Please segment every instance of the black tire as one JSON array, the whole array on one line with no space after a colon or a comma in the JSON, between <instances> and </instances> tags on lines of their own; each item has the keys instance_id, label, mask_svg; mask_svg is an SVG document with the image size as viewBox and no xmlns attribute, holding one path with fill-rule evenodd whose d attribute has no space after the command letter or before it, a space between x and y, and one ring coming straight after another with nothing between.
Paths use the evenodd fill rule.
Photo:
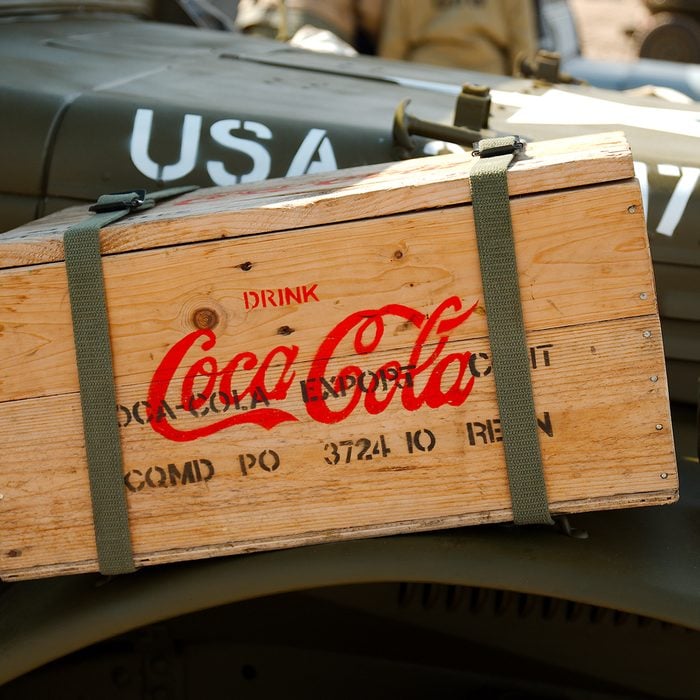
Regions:
<instances>
[{"instance_id":1,"label":"black tire","mask_svg":"<svg viewBox=\"0 0 700 700\"><path fill-rule=\"evenodd\" d=\"M654 16L654 25L642 39L639 53L640 57L662 60L691 63L700 63L700 23L688 16L668 13L661 13Z\"/></svg>"}]
</instances>

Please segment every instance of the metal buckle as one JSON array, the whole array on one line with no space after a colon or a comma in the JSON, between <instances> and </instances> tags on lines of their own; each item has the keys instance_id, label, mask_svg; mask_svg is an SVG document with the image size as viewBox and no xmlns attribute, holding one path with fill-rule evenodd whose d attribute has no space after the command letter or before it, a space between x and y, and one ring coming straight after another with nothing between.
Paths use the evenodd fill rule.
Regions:
<instances>
[{"instance_id":1,"label":"metal buckle","mask_svg":"<svg viewBox=\"0 0 700 700\"><path fill-rule=\"evenodd\" d=\"M143 205L146 199L146 192L143 188L130 191L113 193L100 196L95 204L89 207L89 211L97 213L101 213L125 210L133 210Z\"/></svg>"},{"instance_id":2,"label":"metal buckle","mask_svg":"<svg viewBox=\"0 0 700 700\"><path fill-rule=\"evenodd\" d=\"M507 144L495 146L488 146L485 148L473 150L471 154L475 157L491 157L503 155L510 155L524 151L525 143L519 136L515 135L513 144ZM480 146L482 142L480 141L478 145Z\"/></svg>"}]
</instances>

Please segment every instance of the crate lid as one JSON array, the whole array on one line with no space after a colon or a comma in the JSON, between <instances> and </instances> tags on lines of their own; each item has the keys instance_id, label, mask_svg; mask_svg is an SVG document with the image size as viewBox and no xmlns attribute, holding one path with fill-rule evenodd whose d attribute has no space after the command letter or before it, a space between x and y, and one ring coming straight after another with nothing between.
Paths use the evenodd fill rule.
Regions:
<instances>
[{"instance_id":1,"label":"crate lid","mask_svg":"<svg viewBox=\"0 0 700 700\"><path fill-rule=\"evenodd\" d=\"M280 178L253 184L201 189L111 225L102 231L102 255L272 232L468 203L472 200L468 176L474 158L465 152L362 167L289 179ZM510 196L564 189L630 178L634 175L630 149L621 131L527 144L527 150L508 171ZM63 261L63 234L68 227L89 215L87 206L76 206L34 221L0 235L0 269Z\"/></svg>"}]
</instances>

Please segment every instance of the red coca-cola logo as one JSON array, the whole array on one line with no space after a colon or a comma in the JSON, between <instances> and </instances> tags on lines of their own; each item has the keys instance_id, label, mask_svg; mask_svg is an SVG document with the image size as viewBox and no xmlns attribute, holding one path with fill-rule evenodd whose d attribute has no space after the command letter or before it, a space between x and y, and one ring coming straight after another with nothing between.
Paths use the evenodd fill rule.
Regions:
<instances>
[{"instance_id":1,"label":"red coca-cola logo","mask_svg":"<svg viewBox=\"0 0 700 700\"><path fill-rule=\"evenodd\" d=\"M471 352L448 352L447 344L453 333L469 319L478 301L465 310L460 299L452 295L427 316L419 310L400 304L389 304L377 309L360 310L349 315L330 330L317 349L305 378L299 381L301 401L309 417L318 423L333 424L346 420L354 411L362 409L372 415L381 414L394 401L408 411L415 411L425 406L435 409L445 405L460 406L466 401L475 383L469 368ZM298 345L277 345L261 358L252 351L240 351L224 364L208 353L215 348L216 336L212 330L198 330L187 335L168 351L153 375L148 394L149 422L156 432L173 441L191 441L237 425L254 424L269 430L285 422L298 421L299 417L289 410L274 406L288 398L297 377L295 366L299 352ZM245 398L251 402L244 411L235 411L189 429L176 428L166 415L155 416L156 407L161 406L176 391L182 406L193 413L206 404L220 399L229 408L233 397L237 407ZM405 333L413 329L418 332L410 349L403 357L387 357L387 327L395 329L399 321ZM377 358L373 369L368 369L372 356Z\"/></svg>"}]
</instances>

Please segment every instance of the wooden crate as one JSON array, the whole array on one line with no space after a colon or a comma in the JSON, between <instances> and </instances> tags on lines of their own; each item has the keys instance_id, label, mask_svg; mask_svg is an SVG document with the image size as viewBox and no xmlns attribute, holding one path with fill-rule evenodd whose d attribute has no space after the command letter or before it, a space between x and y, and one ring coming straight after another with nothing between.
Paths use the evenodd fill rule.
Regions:
<instances>
[{"instance_id":1,"label":"wooden crate","mask_svg":"<svg viewBox=\"0 0 700 700\"><path fill-rule=\"evenodd\" d=\"M200 190L103 229L104 265L132 541L138 566L341 539L507 520L511 515L467 177L472 157L464 153L240 187ZM628 146L620 133L531 144L508 174L523 306L548 498L554 513L669 503L677 498L677 481L660 328L640 194ZM66 226L85 217L86 208L73 208L0 236L0 495L0 575L8 580L96 570L96 556L62 241Z\"/></svg>"}]
</instances>

